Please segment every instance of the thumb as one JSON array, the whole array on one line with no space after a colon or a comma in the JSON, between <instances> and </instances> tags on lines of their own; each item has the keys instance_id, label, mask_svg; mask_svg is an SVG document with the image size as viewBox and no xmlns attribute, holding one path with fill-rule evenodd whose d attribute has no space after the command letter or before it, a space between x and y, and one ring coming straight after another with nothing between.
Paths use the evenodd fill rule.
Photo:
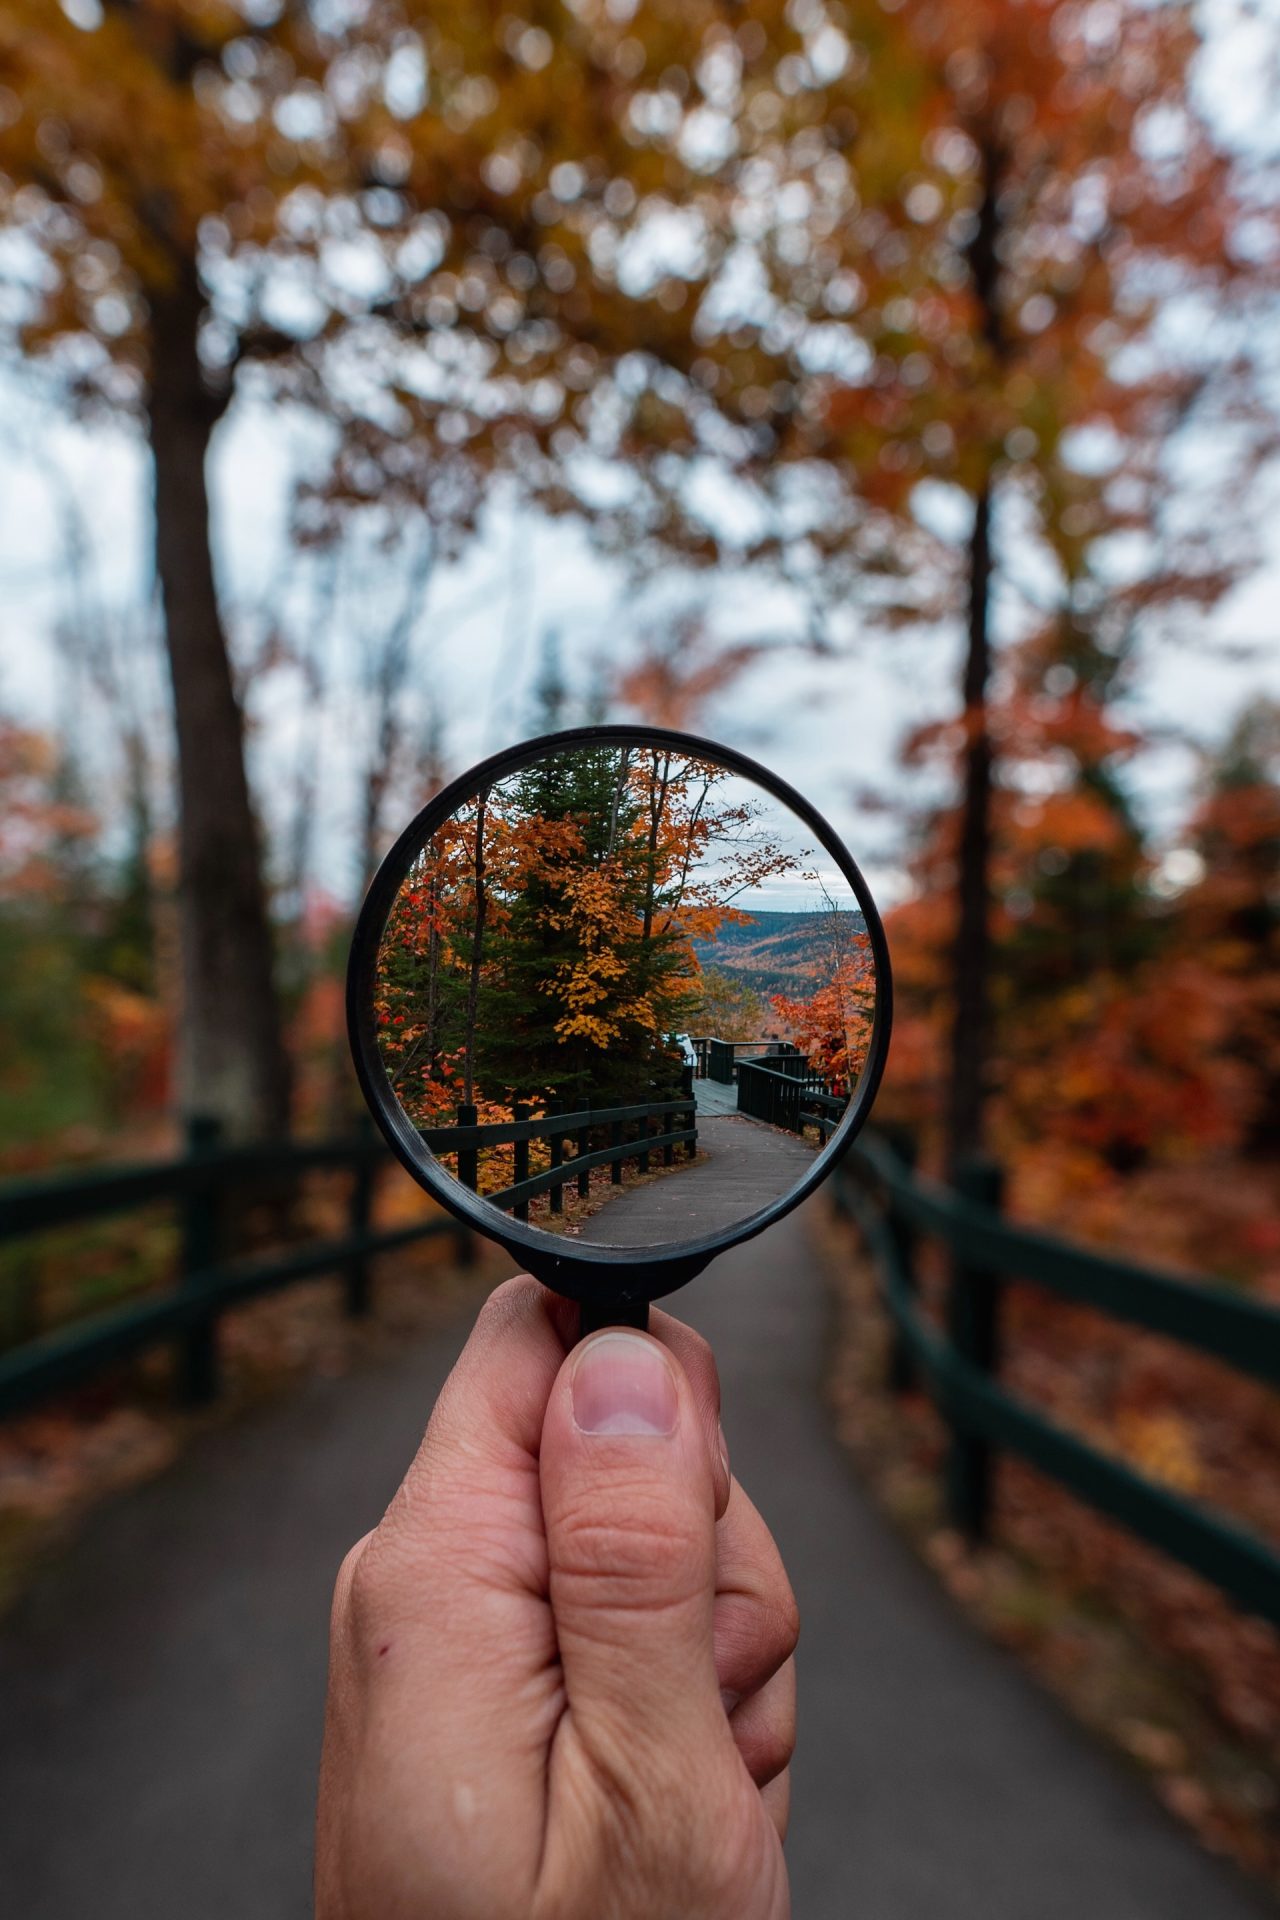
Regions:
<instances>
[{"instance_id":1,"label":"thumb","mask_svg":"<svg viewBox=\"0 0 1280 1920\"><path fill-rule=\"evenodd\" d=\"M651 1757L705 1745L708 1732L732 1745L719 1694L713 1655L715 1564L715 1483L708 1445L688 1379L675 1357L654 1339L635 1331L611 1328L591 1336L568 1356L557 1377L546 1412L540 1454L541 1491L549 1560L550 1594L569 1713L582 1739L605 1757L642 1749Z\"/></svg>"}]
</instances>

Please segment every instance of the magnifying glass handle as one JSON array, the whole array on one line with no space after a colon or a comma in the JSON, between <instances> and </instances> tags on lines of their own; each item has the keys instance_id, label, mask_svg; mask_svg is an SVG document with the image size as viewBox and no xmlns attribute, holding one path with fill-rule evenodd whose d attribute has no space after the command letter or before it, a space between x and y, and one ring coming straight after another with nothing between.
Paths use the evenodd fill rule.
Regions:
<instances>
[{"instance_id":1,"label":"magnifying glass handle","mask_svg":"<svg viewBox=\"0 0 1280 1920\"><path fill-rule=\"evenodd\" d=\"M584 1302L580 1307L579 1340L596 1331L610 1327L621 1326L647 1330L649 1318L648 1303L644 1301L617 1300Z\"/></svg>"}]
</instances>

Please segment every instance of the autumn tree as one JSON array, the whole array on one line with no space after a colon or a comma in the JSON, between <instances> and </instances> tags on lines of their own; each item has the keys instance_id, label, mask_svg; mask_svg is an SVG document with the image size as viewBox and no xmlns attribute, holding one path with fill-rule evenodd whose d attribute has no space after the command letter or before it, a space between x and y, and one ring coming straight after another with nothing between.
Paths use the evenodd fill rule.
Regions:
<instances>
[{"instance_id":1,"label":"autumn tree","mask_svg":"<svg viewBox=\"0 0 1280 1920\"><path fill-rule=\"evenodd\" d=\"M866 1061L876 1006L875 967L868 934L860 921L853 927L850 916L828 903L818 920L813 941L814 956L809 965L813 988L806 994L775 994L770 997L771 1007L812 1067L824 1076L832 1093L851 1095Z\"/></svg>"},{"instance_id":2,"label":"autumn tree","mask_svg":"<svg viewBox=\"0 0 1280 1920\"><path fill-rule=\"evenodd\" d=\"M1230 1035L1226 1050L1243 1080L1240 1104L1243 1144L1255 1152L1271 1154L1280 1135L1280 703L1262 699L1239 716L1221 748L1206 756L1201 793L1187 832L1187 847L1202 863L1201 874L1179 897L1177 948L1220 984L1230 1006Z\"/></svg>"},{"instance_id":3,"label":"autumn tree","mask_svg":"<svg viewBox=\"0 0 1280 1920\"><path fill-rule=\"evenodd\" d=\"M1016 1204L1079 1235L1099 1234L1142 1251L1143 1193L1159 1194L1159 1183L1200 1177L1179 1214L1167 1186L1157 1206L1167 1257L1248 1268L1247 1249L1194 1238L1215 1189L1251 1206L1249 1159L1266 1153L1269 1075L1274 1071L1274 1001L1267 964L1268 833L1274 841L1275 775L1267 772L1265 708L1207 761L1202 794L1166 860L1136 802L1137 768L1149 737L1117 717L1135 662L1078 648L1071 672L1055 654L1061 637L1051 630L1008 649L987 718L1003 771L992 813L992 1038L995 1060L989 1124L991 1143L1010 1170ZM935 1136L948 1037L944 993L952 928L949 906L958 833L957 808L951 802L931 809L919 825L912 865L913 896L887 917L896 984L895 1068L885 1114ZM910 744L912 765L950 776L964 747L964 729L955 723L924 728ZM1241 781L1240 852L1215 839L1215 863L1201 871L1200 834L1211 826L1234 775ZM1248 900L1245 922L1261 932L1261 945L1237 942L1230 927L1234 902Z\"/></svg>"},{"instance_id":4,"label":"autumn tree","mask_svg":"<svg viewBox=\"0 0 1280 1920\"><path fill-rule=\"evenodd\" d=\"M453 1099L567 1101L648 1099L655 1084L677 1092L681 1063L669 1043L698 1004L701 975L694 944L742 912L733 902L770 875L792 869L798 856L778 844L756 804L724 789L724 769L663 751L601 746L549 755L458 811L422 852L387 922L379 968L378 1040L394 1086L414 1116L440 1113Z\"/></svg>"},{"instance_id":5,"label":"autumn tree","mask_svg":"<svg viewBox=\"0 0 1280 1920\"><path fill-rule=\"evenodd\" d=\"M963 682L965 724L947 1134L951 1161L979 1141L989 1056L992 742L986 711L991 673L998 499L1003 498L1006 542L1021 521L1044 541L1058 572L1052 616L1062 672L1099 690L1077 656L1123 649L1134 621L1153 623L1179 605L1201 611L1231 582L1242 555L1222 515L1180 523L1171 480L1171 443L1192 424L1242 420L1249 385L1230 343L1222 359L1177 353L1162 312L1181 301L1221 315L1249 284L1248 255L1240 240L1250 208L1233 165L1197 107L1195 65L1200 43L1191 9L992 1L959 14L927 4L902 10L903 54L922 63L921 160L874 209L888 224L870 249L865 274L875 356L870 383L832 396L829 415L856 466L874 454L870 491L896 513L909 512L920 479L944 479L970 497L970 524L963 579L967 641ZM1141 539L1147 551L1134 579L1111 567L1106 546L1120 534ZM1232 499L1272 439L1266 431L1237 447ZM1018 564L1009 552L1002 577L1018 582Z\"/></svg>"},{"instance_id":6,"label":"autumn tree","mask_svg":"<svg viewBox=\"0 0 1280 1920\"><path fill-rule=\"evenodd\" d=\"M0 22L0 222L20 234L33 266L18 290L23 347L42 354L82 410L110 407L137 419L148 440L155 472L155 569L164 606L179 750L184 1103L218 1113L239 1132L276 1131L286 1123L287 1079L239 707L226 649L210 543L206 460L218 421L256 368L259 390L322 408L357 449L341 480L369 499L434 449L486 463L499 443L514 462L550 440L603 366L639 350L688 365L691 272L625 287L624 238L668 212L663 74L678 63L692 72L714 9L655 4L636 26L601 4L519 18L469 3L427 18L395 0L14 0Z\"/></svg>"},{"instance_id":7,"label":"autumn tree","mask_svg":"<svg viewBox=\"0 0 1280 1920\"><path fill-rule=\"evenodd\" d=\"M1207 119L1196 80L1201 40L1193 8L1091 0L981 0L961 8L924 0L835 6L807 0L787 11L800 46L770 43L764 22L745 22L717 43L721 139L703 202L735 268L705 299L696 328L703 350L671 407L684 406L690 440L727 475L719 525L640 415L616 443L641 464L653 542L768 561L824 609L818 632L963 623L961 809L956 837L947 1121L950 1160L980 1142L990 1056L992 803L999 769L988 717L997 595L1003 593L1011 624L1058 629L1064 666L1080 637L1099 650L1158 642L1182 615L1200 616L1249 562L1245 482L1276 442L1246 319L1259 316L1274 279L1274 211L1263 179L1230 154ZM1195 437L1215 431L1224 462L1210 491L1188 480ZM942 530L945 507L965 527L961 542Z\"/></svg>"},{"instance_id":8,"label":"autumn tree","mask_svg":"<svg viewBox=\"0 0 1280 1920\"><path fill-rule=\"evenodd\" d=\"M137 937L135 884L130 849L114 850L59 744L0 713L0 1008L5 1038L0 1076L0 1161L13 1173L37 1167L78 1138L81 1148L114 1128L145 1126L162 1100L170 1047L167 1016L139 976L147 945Z\"/></svg>"},{"instance_id":9,"label":"autumn tree","mask_svg":"<svg viewBox=\"0 0 1280 1920\"><path fill-rule=\"evenodd\" d=\"M759 1039L764 1033L770 1016L761 995L750 985L723 967L709 964L704 960L700 970L697 1005L691 1016L692 1031L700 1036L747 1040Z\"/></svg>"}]
</instances>

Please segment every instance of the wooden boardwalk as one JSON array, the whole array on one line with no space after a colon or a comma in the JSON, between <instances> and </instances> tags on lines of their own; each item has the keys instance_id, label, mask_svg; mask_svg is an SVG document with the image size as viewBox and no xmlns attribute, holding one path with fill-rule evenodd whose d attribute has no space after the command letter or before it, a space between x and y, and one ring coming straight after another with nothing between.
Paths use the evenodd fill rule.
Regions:
<instances>
[{"instance_id":1,"label":"wooden boardwalk","mask_svg":"<svg viewBox=\"0 0 1280 1920\"><path fill-rule=\"evenodd\" d=\"M699 1149L705 1157L695 1163L676 1167L637 1187L621 1192L580 1224L578 1239L604 1245L633 1246L694 1239L747 1217L793 1186L812 1163L816 1149L796 1136L733 1112L710 1113L698 1112Z\"/></svg>"},{"instance_id":2,"label":"wooden boardwalk","mask_svg":"<svg viewBox=\"0 0 1280 1920\"><path fill-rule=\"evenodd\" d=\"M737 1109L737 1085L726 1085L707 1078L695 1080L694 1086L696 1106L700 1124L703 1116L736 1113Z\"/></svg>"}]
</instances>

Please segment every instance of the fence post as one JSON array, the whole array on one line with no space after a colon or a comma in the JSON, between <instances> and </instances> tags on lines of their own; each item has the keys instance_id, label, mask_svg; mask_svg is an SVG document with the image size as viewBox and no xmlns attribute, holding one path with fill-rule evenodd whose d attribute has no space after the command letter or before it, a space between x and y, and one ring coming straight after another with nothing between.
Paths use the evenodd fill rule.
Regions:
<instances>
[{"instance_id":1,"label":"fence post","mask_svg":"<svg viewBox=\"0 0 1280 1920\"><path fill-rule=\"evenodd\" d=\"M525 1138L516 1140L513 1146L513 1184L518 1185L529 1178L529 1140ZM515 1201L512 1208L513 1216L520 1221L527 1222L529 1214L528 1199ZM526 1103L513 1102L512 1108L513 1122L523 1124L529 1115Z\"/></svg>"},{"instance_id":2,"label":"fence post","mask_svg":"<svg viewBox=\"0 0 1280 1920\"><path fill-rule=\"evenodd\" d=\"M614 1148L620 1147L623 1143L623 1123L619 1121L613 1121L610 1127L610 1145ZM612 1185L621 1185L623 1181L623 1163L621 1158L615 1158L610 1164L610 1176Z\"/></svg>"},{"instance_id":3,"label":"fence post","mask_svg":"<svg viewBox=\"0 0 1280 1920\"><path fill-rule=\"evenodd\" d=\"M589 1125L578 1130L576 1136L576 1151L579 1158L584 1158L590 1153L590 1130ZM580 1198L588 1198L590 1191L590 1168L584 1168L577 1174L577 1193Z\"/></svg>"},{"instance_id":4,"label":"fence post","mask_svg":"<svg viewBox=\"0 0 1280 1920\"><path fill-rule=\"evenodd\" d=\"M650 1156L647 1146L638 1154L638 1172L642 1175L647 1175L650 1170ZM647 1141L650 1134L650 1123L647 1115L640 1122L640 1139Z\"/></svg>"},{"instance_id":5,"label":"fence post","mask_svg":"<svg viewBox=\"0 0 1280 1920\"><path fill-rule=\"evenodd\" d=\"M181 1287L188 1287L195 1276L209 1272L218 1262L220 1247L220 1195L214 1189L211 1176L184 1195L181 1214ZM216 1319L212 1311L188 1328L181 1337L178 1357L177 1398L188 1407L206 1404L215 1397L218 1386L218 1363ZM187 1155L192 1162L211 1159L221 1144L222 1124L214 1115L192 1115L187 1122Z\"/></svg>"},{"instance_id":6,"label":"fence post","mask_svg":"<svg viewBox=\"0 0 1280 1920\"><path fill-rule=\"evenodd\" d=\"M917 1289L915 1232L894 1210L892 1198L888 1196L886 1204L888 1230L893 1243L904 1285L911 1293ZM909 1344L901 1332L894 1330L889 1361L889 1387L896 1395L910 1392L916 1384L915 1370ZM913 1172L917 1163L918 1149L915 1137L904 1130L885 1130L885 1139L908 1173Z\"/></svg>"},{"instance_id":7,"label":"fence post","mask_svg":"<svg viewBox=\"0 0 1280 1920\"><path fill-rule=\"evenodd\" d=\"M475 1193L478 1186L478 1147L459 1147L457 1155L457 1178L462 1185ZM470 1103L459 1103L457 1110L457 1123L459 1127L475 1127L478 1120L476 1104Z\"/></svg>"},{"instance_id":8,"label":"fence post","mask_svg":"<svg viewBox=\"0 0 1280 1920\"><path fill-rule=\"evenodd\" d=\"M372 1223L376 1166L372 1156L365 1152L355 1165L349 1204L349 1233L354 1240L368 1237ZM355 1318L365 1317L370 1311L371 1299L369 1263L366 1253L356 1252L344 1269L344 1300L346 1315ZM367 1148L374 1135L369 1115L362 1115L357 1130L360 1146Z\"/></svg>"},{"instance_id":9,"label":"fence post","mask_svg":"<svg viewBox=\"0 0 1280 1920\"><path fill-rule=\"evenodd\" d=\"M553 1130L548 1136L549 1164L552 1169L559 1169L563 1162L563 1150L564 1134ZM558 1183L549 1189L549 1209L552 1214L563 1214L563 1183ZM562 1103L558 1101L548 1104L548 1117L553 1120L562 1112Z\"/></svg>"},{"instance_id":10,"label":"fence post","mask_svg":"<svg viewBox=\"0 0 1280 1920\"><path fill-rule=\"evenodd\" d=\"M999 1306L1002 1289L999 1277L988 1270L972 1267L957 1259L952 1264L946 1314L948 1335L957 1354L972 1366L987 1374L996 1372L999 1360ZM952 1423L946 1473L946 1504L952 1524L972 1541L981 1541L988 1532L992 1493L992 1450L988 1439ZM1002 1167L988 1156L974 1154L956 1168L955 1190L962 1198L999 1213L1003 1204L1004 1176Z\"/></svg>"}]
</instances>

